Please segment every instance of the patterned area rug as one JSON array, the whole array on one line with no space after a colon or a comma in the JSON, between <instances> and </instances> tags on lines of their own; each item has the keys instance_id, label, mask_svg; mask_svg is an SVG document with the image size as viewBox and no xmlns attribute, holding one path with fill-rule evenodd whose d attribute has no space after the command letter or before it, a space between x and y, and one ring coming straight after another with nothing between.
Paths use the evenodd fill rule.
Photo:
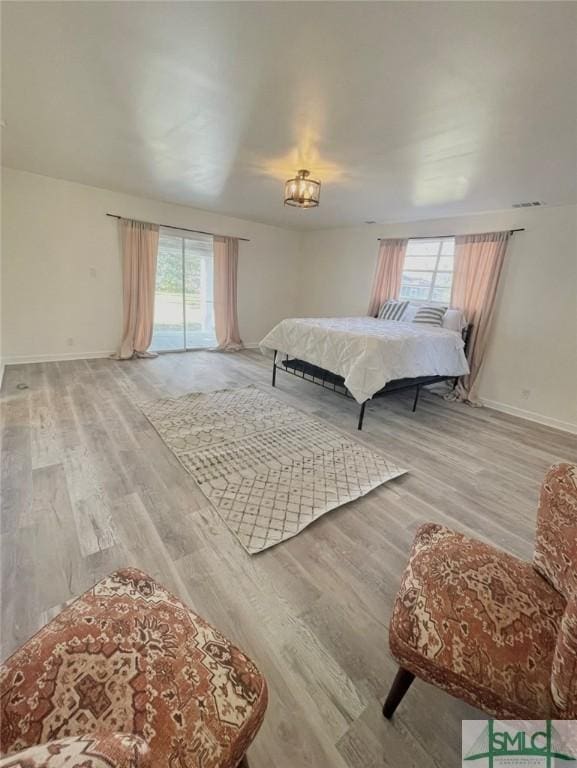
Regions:
<instances>
[{"instance_id":1,"label":"patterned area rug","mask_svg":"<svg viewBox=\"0 0 577 768\"><path fill-rule=\"evenodd\" d=\"M201 489L248 552L254 554L293 537L326 512L366 494L373 489L405 472L382 455L366 448L362 444L253 387L203 393L191 393L182 397L157 400L142 404L141 409L167 445L198 483Z\"/></svg>"}]
</instances>

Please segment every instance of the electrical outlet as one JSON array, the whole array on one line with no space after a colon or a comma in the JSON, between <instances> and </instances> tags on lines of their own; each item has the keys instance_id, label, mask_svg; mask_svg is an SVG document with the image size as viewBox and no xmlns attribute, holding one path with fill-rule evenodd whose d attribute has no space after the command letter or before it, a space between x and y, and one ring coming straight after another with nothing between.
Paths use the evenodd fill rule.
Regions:
<instances>
[{"instance_id":1,"label":"electrical outlet","mask_svg":"<svg viewBox=\"0 0 577 768\"><path fill-rule=\"evenodd\" d=\"M521 399L526 400L528 400L531 394L531 390L529 389L522 389L521 392Z\"/></svg>"},{"instance_id":2,"label":"electrical outlet","mask_svg":"<svg viewBox=\"0 0 577 768\"><path fill-rule=\"evenodd\" d=\"M75 341L73 337L68 337L67 340L67 345L70 347L74 346Z\"/></svg>"},{"instance_id":3,"label":"electrical outlet","mask_svg":"<svg viewBox=\"0 0 577 768\"><path fill-rule=\"evenodd\" d=\"M97 274L97 271L95 267L90 267L89 272L89 273L92 278L96 278Z\"/></svg>"}]
</instances>

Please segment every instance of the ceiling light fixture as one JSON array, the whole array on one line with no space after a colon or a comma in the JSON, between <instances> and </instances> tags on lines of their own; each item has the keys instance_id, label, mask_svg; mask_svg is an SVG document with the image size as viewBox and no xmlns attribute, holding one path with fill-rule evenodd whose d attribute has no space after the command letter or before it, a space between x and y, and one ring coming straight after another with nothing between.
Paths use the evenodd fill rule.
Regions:
<instances>
[{"instance_id":1,"label":"ceiling light fixture","mask_svg":"<svg viewBox=\"0 0 577 768\"><path fill-rule=\"evenodd\" d=\"M302 208L311 208L319 205L320 191L321 182L310 178L310 172L306 170L299 170L295 178L287 180L285 184L285 188L284 201L285 205L289 205Z\"/></svg>"}]
</instances>

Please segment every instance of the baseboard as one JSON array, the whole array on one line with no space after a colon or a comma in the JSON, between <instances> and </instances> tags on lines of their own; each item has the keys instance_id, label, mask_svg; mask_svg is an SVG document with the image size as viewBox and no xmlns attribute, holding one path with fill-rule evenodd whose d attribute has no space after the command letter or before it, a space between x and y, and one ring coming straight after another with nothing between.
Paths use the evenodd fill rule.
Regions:
<instances>
[{"instance_id":1,"label":"baseboard","mask_svg":"<svg viewBox=\"0 0 577 768\"><path fill-rule=\"evenodd\" d=\"M4 363L6 366L10 365L49 362L62 362L72 360L77 360L107 358L113 354L113 351L103 351L101 352L71 352L50 354L34 355L25 355L9 356L5 358Z\"/></svg>"},{"instance_id":2,"label":"baseboard","mask_svg":"<svg viewBox=\"0 0 577 768\"><path fill-rule=\"evenodd\" d=\"M556 419L527 410L496 401L481 398L480 400L485 407L547 426L574 434L577 434L577 424L572 423Z\"/></svg>"},{"instance_id":3,"label":"baseboard","mask_svg":"<svg viewBox=\"0 0 577 768\"><path fill-rule=\"evenodd\" d=\"M3 361L2 372L5 366L10 365L49 362L64 362L70 360L97 359L110 357L115 351L111 351L93 352L71 352L51 354L9 356ZM259 342L243 344L246 349L259 349ZM168 352L161 354L169 354Z\"/></svg>"}]
</instances>

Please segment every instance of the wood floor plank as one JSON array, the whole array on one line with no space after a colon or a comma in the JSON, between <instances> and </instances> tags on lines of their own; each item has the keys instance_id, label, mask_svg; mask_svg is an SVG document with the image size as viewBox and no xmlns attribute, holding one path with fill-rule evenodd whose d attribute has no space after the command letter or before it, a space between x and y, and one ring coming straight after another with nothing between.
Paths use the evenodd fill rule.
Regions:
<instances>
[{"instance_id":1,"label":"wood floor plank","mask_svg":"<svg viewBox=\"0 0 577 768\"><path fill-rule=\"evenodd\" d=\"M283 374L274 393L285 402L327 421L409 470L406 475L325 516L294 538L251 559L137 407L142 400L253 384L270 392L270 361L252 350L236 354L190 353L133 361L97 360L8 366L0 398L2 463L2 538L2 656L8 655L70 600L115 568L132 565L149 572L246 650L260 665L270 686L270 703L265 723L250 753L252 768L361 768L457 765L460 758L460 719L479 717L480 713L419 680L414 683L391 722L383 721L380 706L397 669L388 649L388 621L414 533L420 524L431 520L490 541L522 557L531 557L539 484L548 465L559 460L577 461L577 437L487 409L473 409L424 391L417 413L411 413L411 394L403 393L368 405L363 433L357 433L358 405Z\"/></svg>"}]
</instances>

